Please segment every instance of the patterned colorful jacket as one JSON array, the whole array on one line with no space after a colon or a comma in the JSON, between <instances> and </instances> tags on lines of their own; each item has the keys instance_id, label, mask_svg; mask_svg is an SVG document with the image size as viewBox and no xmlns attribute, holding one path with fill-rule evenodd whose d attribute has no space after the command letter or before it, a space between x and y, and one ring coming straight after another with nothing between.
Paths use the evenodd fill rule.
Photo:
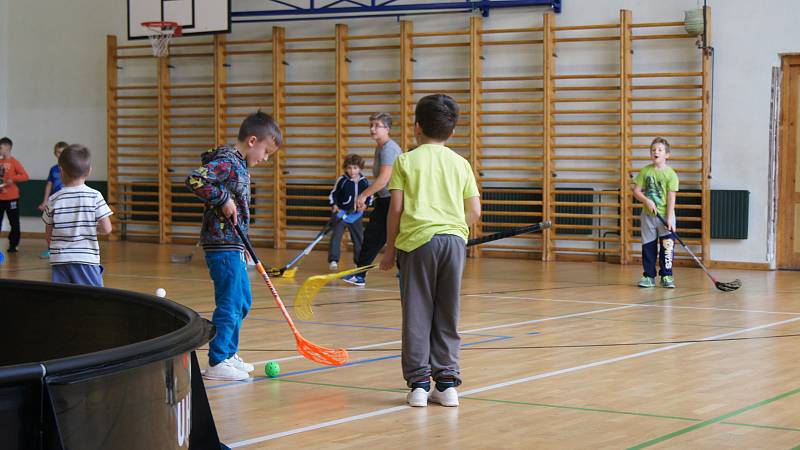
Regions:
<instances>
[{"instance_id":1,"label":"patterned colorful jacket","mask_svg":"<svg viewBox=\"0 0 800 450\"><path fill-rule=\"evenodd\" d=\"M232 199L236 205L238 222L246 235L249 226L250 178L246 161L234 146L229 145L211 149L201 155L203 166L191 172L186 181L187 187L205 203L201 235L201 242L205 251L244 251L244 246L232 226L222 218L220 208L228 199Z\"/></svg>"}]
</instances>

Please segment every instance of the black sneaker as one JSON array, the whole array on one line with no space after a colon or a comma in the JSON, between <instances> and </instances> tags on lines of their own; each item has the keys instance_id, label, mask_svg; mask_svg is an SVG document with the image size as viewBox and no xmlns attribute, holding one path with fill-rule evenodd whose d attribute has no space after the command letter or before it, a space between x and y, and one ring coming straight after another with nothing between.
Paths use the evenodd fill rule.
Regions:
<instances>
[{"instance_id":1,"label":"black sneaker","mask_svg":"<svg viewBox=\"0 0 800 450\"><path fill-rule=\"evenodd\" d=\"M8 253L17 253L18 251L17 247L9 247L7 250Z\"/></svg>"}]
</instances>

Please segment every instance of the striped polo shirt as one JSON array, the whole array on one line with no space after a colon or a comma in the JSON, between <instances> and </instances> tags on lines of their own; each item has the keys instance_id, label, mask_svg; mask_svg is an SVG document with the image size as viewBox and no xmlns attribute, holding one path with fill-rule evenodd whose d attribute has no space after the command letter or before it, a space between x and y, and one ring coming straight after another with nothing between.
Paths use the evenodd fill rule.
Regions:
<instances>
[{"instance_id":1,"label":"striped polo shirt","mask_svg":"<svg viewBox=\"0 0 800 450\"><path fill-rule=\"evenodd\" d=\"M64 187L49 198L42 217L45 224L52 226L50 249L50 261L51 265L64 264L100 264L100 253L97 235L97 224L99 220L113 214L100 192L81 183L81 186Z\"/></svg>"}]
</instances>

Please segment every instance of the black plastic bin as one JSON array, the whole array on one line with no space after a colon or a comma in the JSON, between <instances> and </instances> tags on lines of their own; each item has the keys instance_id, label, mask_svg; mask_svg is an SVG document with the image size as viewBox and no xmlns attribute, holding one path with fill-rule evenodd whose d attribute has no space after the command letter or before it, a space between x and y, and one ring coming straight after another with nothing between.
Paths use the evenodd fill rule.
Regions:
<instances>
[{"instance_id":1,"label":"black plastic bin","mask_svg":"<svg viewBox=\"0 0 800 450\"><path fill-rule=\"evenodd\" d=\"M3 319L0 329L0 441L4 449L164 449L191 447L196 448L220 448L194 351L213 337L213 325L188 308L158 297L114 289L14 280L0 280L0 309Z\"/></svg>"}]
</instances>

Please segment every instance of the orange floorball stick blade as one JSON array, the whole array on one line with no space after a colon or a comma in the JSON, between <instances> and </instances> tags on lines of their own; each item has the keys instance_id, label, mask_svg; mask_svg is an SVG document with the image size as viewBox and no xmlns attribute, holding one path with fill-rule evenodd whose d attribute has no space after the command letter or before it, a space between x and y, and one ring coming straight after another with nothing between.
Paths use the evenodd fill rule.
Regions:
<instances>
[{"instance_id":1,"label":"orange floorball stick blade","mask_svg":"<svg viewBox=\"0 0 800 450\"><path fill-rule=\"evenodd\" d=\"M298 334L296 335L297 351L307 359L325 365L340 366L346 364L349 359L349 354L344 348L335 349L331 349L319 346L308 341Z\"/></svg>"},{"instance_id":2,"label":"orange floorball stick blade","mask_svg":"<svg viewBox=\"0 0 800 450\"><path fill-rule=\"evenodd\" d=\"M317 345L305 339L297 329L287 311L279 295L273 285L262 263L257 258L253 258L257 261L256 267L267 285L276 303L279 307L295 337L297 346L298 353L307 359L325 365L339 366L347 363L349 356L345 349L331 349Z\"/></svg>"}]
</instances>

